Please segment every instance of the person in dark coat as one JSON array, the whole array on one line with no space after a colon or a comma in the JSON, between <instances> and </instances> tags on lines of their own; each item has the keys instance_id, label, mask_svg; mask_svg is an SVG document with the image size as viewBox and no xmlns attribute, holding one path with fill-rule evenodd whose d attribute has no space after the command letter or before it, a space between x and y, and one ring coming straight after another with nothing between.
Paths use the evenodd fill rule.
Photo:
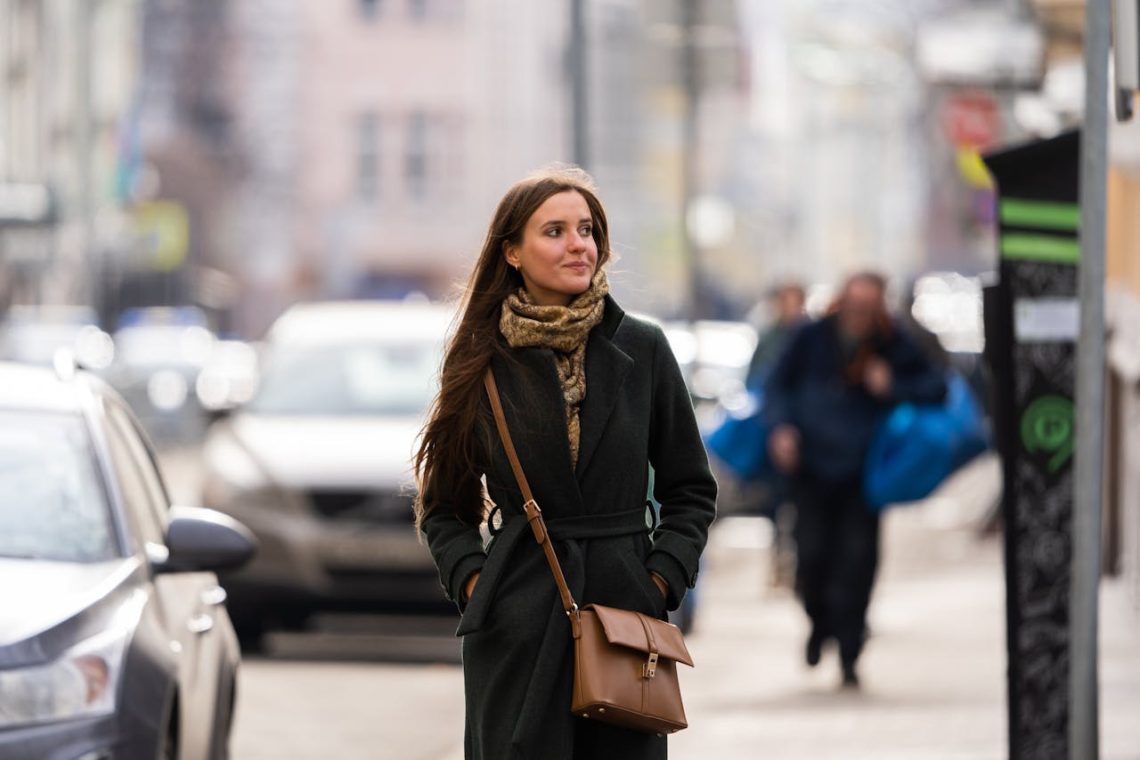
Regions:
<instances>
[{"instance_id":1,"label":"person in dark coat","mask_svg":"<svg viewBox=\"0 0 1140 760\"><path fill-rule=\"evenodd\" d=\"M786 343L806 319L805 310L806 293L804 287L798 283L788 282L776 288L772 293L772 302L775 309L775 317L760 335L747 370L745 384L749 389L761 387L773 367L782 354Z\"/></svg>"},{"instance_id":2,"label":"person in dark coat","mask_svg":"<svg viewBox=\"0 0 1140 760\"><path fill-rule=\"evenodd\" d=\"M775 465L790 475L793 500L796 505L797 590L811 624L805 655L809 666L819 664L823 643L833 639L838 643L844 685L857 686L856 662L864 645L867 612L879 556L879 517L864 502L862 482L863 462L878 426L893 405L905 401L938 403L947 392L943 376L889 316L885 302L885 281L875 273L861 273L849 279L828 316L803 327L790 342L766 384L766 416L771 428L769 451Z\"/></svg>"},{"instance_id":3,"label":"person in dark coat","mask_svg":"<svg viewBox=\"0 0 1140 760\"><path fill-rule=\"evenodd\" d=\"M469 284L460 322L444 356L440 391L427 422L415 460L420 486L417 515L447 595L460 607L466 710L465 757L471 760L647 760L667 757L667 739L570 715L573 654L571 631L550 571L524 517L521 496L495 428L481 380L488 365L493 371L520 460L546 521L567 580L577 602L621 607L663 618L693 586L715 508L716 489L682 376L661 328L625 314L608 293L606 267L610 254L606 216L588 175L577 169L554 169L518 182L500 201ZM655 469L654 496L662 507L656 527L646 501L650 465ZM486 518L492 537L485 547L478 527Z\"/></svg>"}]
</instances>

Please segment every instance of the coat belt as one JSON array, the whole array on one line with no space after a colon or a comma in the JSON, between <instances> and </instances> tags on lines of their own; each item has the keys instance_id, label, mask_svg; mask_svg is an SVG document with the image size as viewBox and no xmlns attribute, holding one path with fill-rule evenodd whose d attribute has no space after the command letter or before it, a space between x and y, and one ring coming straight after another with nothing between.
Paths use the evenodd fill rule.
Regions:
<instances>
[{"instance_id":1,"label":"coat belt","mask_svg":"<svg viewBox=\"0 0 1140 760\"><path fill-rule=\"evenodd\" d=\"M575 515L551 518L544 515L545 522L551 538L555 540L576 540L627 535L645 532L654 527L654 513L648 505L644 508L617 512L587 515ZM505 531L508 523L518 520L525 520L525 515L520 511L507 513L499 507L495 507L487 523L493 536ZM502 522L496 527L496 512L501 518Z\"/></svg>"},{"instance_id":2,"label":"coat belt","mask_svg":"<svg viewBox=\"0 0 1140 760\"><path fill-rule=\"evenodd\" d=\"M547 530L554 541L570 541L627 535L648 532L653 512L647 508L592 515L576 515L546 519ZM520 542L534 541L523 512L507 512L495 507L501 516L501 523L490 531L496 537L478 582L486 589L494 589L507 568L510 557ZM485 592L476 596L464 611L456 635L461 636L479 629L486 617L488 601L493 595ZM488 525L495 525L492 518ZM541 572L549 572L543 567Z\"/></svg>"}]
</instances>

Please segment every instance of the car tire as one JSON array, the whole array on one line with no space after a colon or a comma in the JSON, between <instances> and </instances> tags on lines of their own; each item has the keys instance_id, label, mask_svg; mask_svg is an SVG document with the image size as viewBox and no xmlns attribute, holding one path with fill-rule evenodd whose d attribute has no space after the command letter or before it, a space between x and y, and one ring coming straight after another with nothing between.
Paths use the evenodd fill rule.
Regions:
<instances>
[{"instance_id":1,"label":"car tire","mask_svg":"<svg viewBox=\"0 0 1140 760\"><path fill-rule=\"evenodd\" d=\"M265 646L266 622L260 612L249 610L236 614L231 609L229 613L234 630L237 636L242 654L260 654L264 652Z\"/></svg>"},{"instance_id":2,"label":"car tire","mask_svg":"<svg viewBox=\"0 0 1140 760\"><path fill-rule=\"evenodd\" d=\"M178 760L179 756L179 735L177 715L177 702L172 709L172 713L167 719L161 747L158 757L162 760Z\"/></svg>"}]
</instances>

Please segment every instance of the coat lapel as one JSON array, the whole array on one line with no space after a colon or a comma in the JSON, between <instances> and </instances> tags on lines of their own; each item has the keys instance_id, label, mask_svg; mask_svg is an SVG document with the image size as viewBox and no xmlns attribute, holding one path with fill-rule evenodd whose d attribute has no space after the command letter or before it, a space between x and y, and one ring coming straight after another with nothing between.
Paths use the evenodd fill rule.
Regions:
<instances>
[{"instance_id":1,"label":"coat lapel","mask_svg":"<svg viewBox=\"0 0 1140 760\"><path fill-rule=\"evenodd\" d=\"M580 511L581 502L577 484L569 465L570 457L563 401L552 350L543 348L521 348L512 350L514 367L493 359L492 365L503 401L505 414L521 463L536 497L541 492L556 494L562 508L572 513ZM544 508L554 505L547 499L539 501ZM551 487L549 491L544 487L548 482Z\"/></svg>"},{"instance_id":2,"label":"coat lapel","mask_svg":"<svg viewBox=\"0 0 1140 760\"><path fill-rule=\"evenodd\" d=\"M612 337L624 315L614 302L607 298L607 313L603 323L591 333L586 351L586 394L579 411L580 419L580 432L579 455L575 473L578 478L584 473L603 436L608 420L619 397L625 378L633 366L633 359L613 343Z\"/></svg>"}]
</instances>

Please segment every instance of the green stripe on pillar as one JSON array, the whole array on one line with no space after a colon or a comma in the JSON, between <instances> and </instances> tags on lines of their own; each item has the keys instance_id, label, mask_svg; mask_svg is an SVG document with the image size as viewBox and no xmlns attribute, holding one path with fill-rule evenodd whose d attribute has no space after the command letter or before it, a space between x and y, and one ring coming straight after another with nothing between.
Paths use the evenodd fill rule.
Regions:
<instances>
[{"instance_id":1,"label":"green stripe on pillar","mask_svg":"<svg viewBox=\"0 0 1140 760\"><path fill-rule=\"evenodd\" d=\"M1010 259L1031 260L1058 263L1077 263L1080 258L1080 250L1079 241L1075 238L1066 238L1042 235L1015 233L1006 233L1001 236L1000 247L1002 257Z\"/></svg>"},{"instance_id":2,"label":"green stripe on pillar","mask_svg":"<svg viewBox=\"0 0 1140 760\"><path fill-rule=\"evenodd\" d=\"M1000 221L1007 225L1076 232L1079 228L1080 210L1078 204L1017 199L1003 199L1000 204Z\"/></svg>"}]
</instances>

